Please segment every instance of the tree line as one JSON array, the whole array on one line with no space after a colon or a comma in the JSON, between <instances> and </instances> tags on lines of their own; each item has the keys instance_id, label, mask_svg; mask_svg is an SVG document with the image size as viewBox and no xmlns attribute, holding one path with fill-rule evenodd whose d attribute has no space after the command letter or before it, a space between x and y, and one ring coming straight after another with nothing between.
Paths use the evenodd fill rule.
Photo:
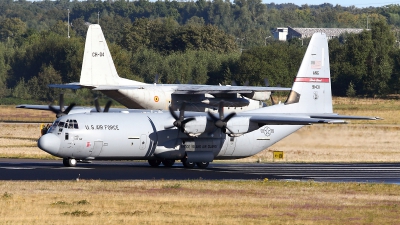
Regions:
<instances>
[{"instance_id":1,"label":"tree line","mask_svg":"<svg viewBox=\"0 0 400 225\"><path fill-rule=\"evenodd\" d=\"M400 85L400 52L397 40L397 27L400 23L396 18L400 11L400 7L393 5L386 7L362 9L326 4L315 6L304 5L300 7L292 4L264 4L256 0L238 0L233 2L216 0L212 2L199 0L194 2L158 1L97 1L91 0L83 2L65 0L36 2L7 0L0 2L0 97L2 102L13 101L37 101L48 102L56 98L60 90L50 89L46 86L51 83L63 83L79 81L87 24L100 22L120 77L147 82L154 82L154 77L158 75L160 83L230 84L234 80L240 85L249 81L250 85L264 85L264 78L268 78L270 85L291 86L307 47L307 40L302 41L294 39L287 42L275 41L271 38L271 30L277 27L289 25L293 27L343 27L366 28L367 18L369 29L359 34L345 34L329 41L333 94L341 96L385 96L399 93ZM91 99L95 94L87 90L80 90L76 92L68 91L66 96L74 99L79 104L90 104L87 99ZM67 37L68 8L70 12L70 38Z\"/></svg>"}]
</instances>

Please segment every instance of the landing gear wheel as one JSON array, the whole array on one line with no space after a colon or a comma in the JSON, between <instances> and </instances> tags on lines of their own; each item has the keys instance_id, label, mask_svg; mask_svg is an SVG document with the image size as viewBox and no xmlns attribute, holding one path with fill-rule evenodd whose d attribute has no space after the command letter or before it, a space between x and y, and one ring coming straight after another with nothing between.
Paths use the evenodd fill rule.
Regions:
<instances>
[{"instance_id":1,"label":"landing gear wheel","mask_svg":"<svg viewBox=\"0 0 400 225\"><path fill-rule=\"evenodd\" d=\"M151 164L149 165L153 167L157 167L161 164L161 160L160 160L154 159L156 160L148 160L148 163Z\"/></svg>"},{"instance_id":2,"label":"landing gear wheel","mask_svg":"<svg viewBox=\"0 0 400 225\"><path fill-rule=\"evenodd\" d=\"M72 158L63 158L63 165L67 167L75 167L77 163L77 160Z\"/></svg>"},{"instance_id":3,"label":"landing gear wheel","mask_svg":"<svg viewBox=\"0 0 400 225\"><path fill-rule=\"evenodd\" d=\"M182 159L182 163L185 168L194 168L195 164L196 163L187 161L186 157L185 159Z\"/></svg>"},{"instance_id":4,"label":"landing gear wheel","mask_svg":"<svg viewBox=\"0 0 400 225\"><path fill-rule=\"evenodd\" d=\"M207 168L209 164L209 162L197 162L196 165L200 168Z\"/></svg>"},{"instance_id":5,"label":"landing gear wheel","mask_svg":"<svg viewBox=\"0 0 400 225\"><path fill-rule=\"evenodd\" d=\"M172 167L174 165L175 161L176 160L165 159L163 160L162 161L163 165L166 167Z\"/></svg>"}]
</instances>

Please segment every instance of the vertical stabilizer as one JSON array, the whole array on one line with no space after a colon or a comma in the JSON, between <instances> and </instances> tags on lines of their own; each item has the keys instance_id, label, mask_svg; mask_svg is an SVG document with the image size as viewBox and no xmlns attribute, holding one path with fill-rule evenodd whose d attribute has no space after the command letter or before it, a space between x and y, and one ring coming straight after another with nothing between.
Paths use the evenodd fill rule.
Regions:
<instances>
[{"instance_id":1,"label":"vertical stabilizer","mask_svg":"<svg viewBox=\"0 0 400 225\"><path fill-rule=\"evenodd\" d=\"M86 38L84 54L82 67L80 80L80 84L86 86L109 85L118 85L120 79L118 75L111 55L102 31L100 25L96 24L93 24L89 26Z\"/></svg>"},{"instance_id":2,"label":"vertical stabilizer","mask_svg":"<svg viewBox=\"0 0 400 225\"><path fill-rule=\"evenodd\" d=\"M293 113L332 113L332 99L331 88L330 67L329 62L328 41L326 35L323 33L315 33L312 37L293 85L292 90L285 104L285 105L293 107Z\"/></svg>"}]
</instances>

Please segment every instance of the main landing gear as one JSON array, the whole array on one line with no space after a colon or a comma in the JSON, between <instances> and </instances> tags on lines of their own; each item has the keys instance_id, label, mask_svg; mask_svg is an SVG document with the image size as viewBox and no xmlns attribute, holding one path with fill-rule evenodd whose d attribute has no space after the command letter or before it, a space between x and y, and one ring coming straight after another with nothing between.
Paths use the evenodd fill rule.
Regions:
<instances>
[{"instance_id":1,"label":"main landing gear","mask_svg":"<svg viewBox=\"0 0 400 225\"><path fill-rule=\"evenodd\" d=\"M175 160L166 159L162 160L156 159L152 159L154 160L148 160L149 165L153 167L158 167L161 163L166 167L171 167L174 165L175 161ZM186 158L181 160L182 163L185 168L193 168L197 165L198 168L207 168L209 164L209 162L189 162Z\"/></svg>"},{"instance_id":2,"label":"main landing gear","mask_svg":"<svg viewBox=\"0 0 400 225\"><path fill-rule=\"evenodd\" d=\"M67 167L75 167L77 163L77 160L72 158L63 158L63 165Z\"/></svg>"}]
</instances>

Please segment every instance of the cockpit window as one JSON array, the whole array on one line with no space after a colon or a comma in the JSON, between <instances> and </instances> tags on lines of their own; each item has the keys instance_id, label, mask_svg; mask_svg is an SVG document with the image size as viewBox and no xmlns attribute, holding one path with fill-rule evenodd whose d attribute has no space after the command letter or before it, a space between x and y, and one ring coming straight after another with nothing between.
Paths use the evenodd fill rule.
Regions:
<instances>
[{"instance_id":1,"label":"cockpit window","mask_svg":"<svg viewBox=\"0 0 400 225\"><path fill-rule=\"evenodd\" d=\"M55 129L56 129L57 125L58 125L59 121L57 121L53 122L53 123L50 127L47 132L50 133Z\"/></svg>"},{"instance_id":2,"label":"cockpit window","mask_svg":"<svg viewBox=\"0 0 400 225\"><path fill-rule=\"evenodd\" d=\"M64 128L73 129L79 129L78 122L75 120L69 119L65 122L64 127ZM59 126L62 127L61 123L63 122L60 122Z\"/></svg>"},{"instance_id":3,"label":"cockpit window","mask_svg":"<svg viewBox=\"0 0 400 225\"><path fill-rule=\"evenodd\" d=\"M74 129L79 129L78 124L76 120L73 120L74 124L73 125Z\"/></svg>"}]
</instances>

